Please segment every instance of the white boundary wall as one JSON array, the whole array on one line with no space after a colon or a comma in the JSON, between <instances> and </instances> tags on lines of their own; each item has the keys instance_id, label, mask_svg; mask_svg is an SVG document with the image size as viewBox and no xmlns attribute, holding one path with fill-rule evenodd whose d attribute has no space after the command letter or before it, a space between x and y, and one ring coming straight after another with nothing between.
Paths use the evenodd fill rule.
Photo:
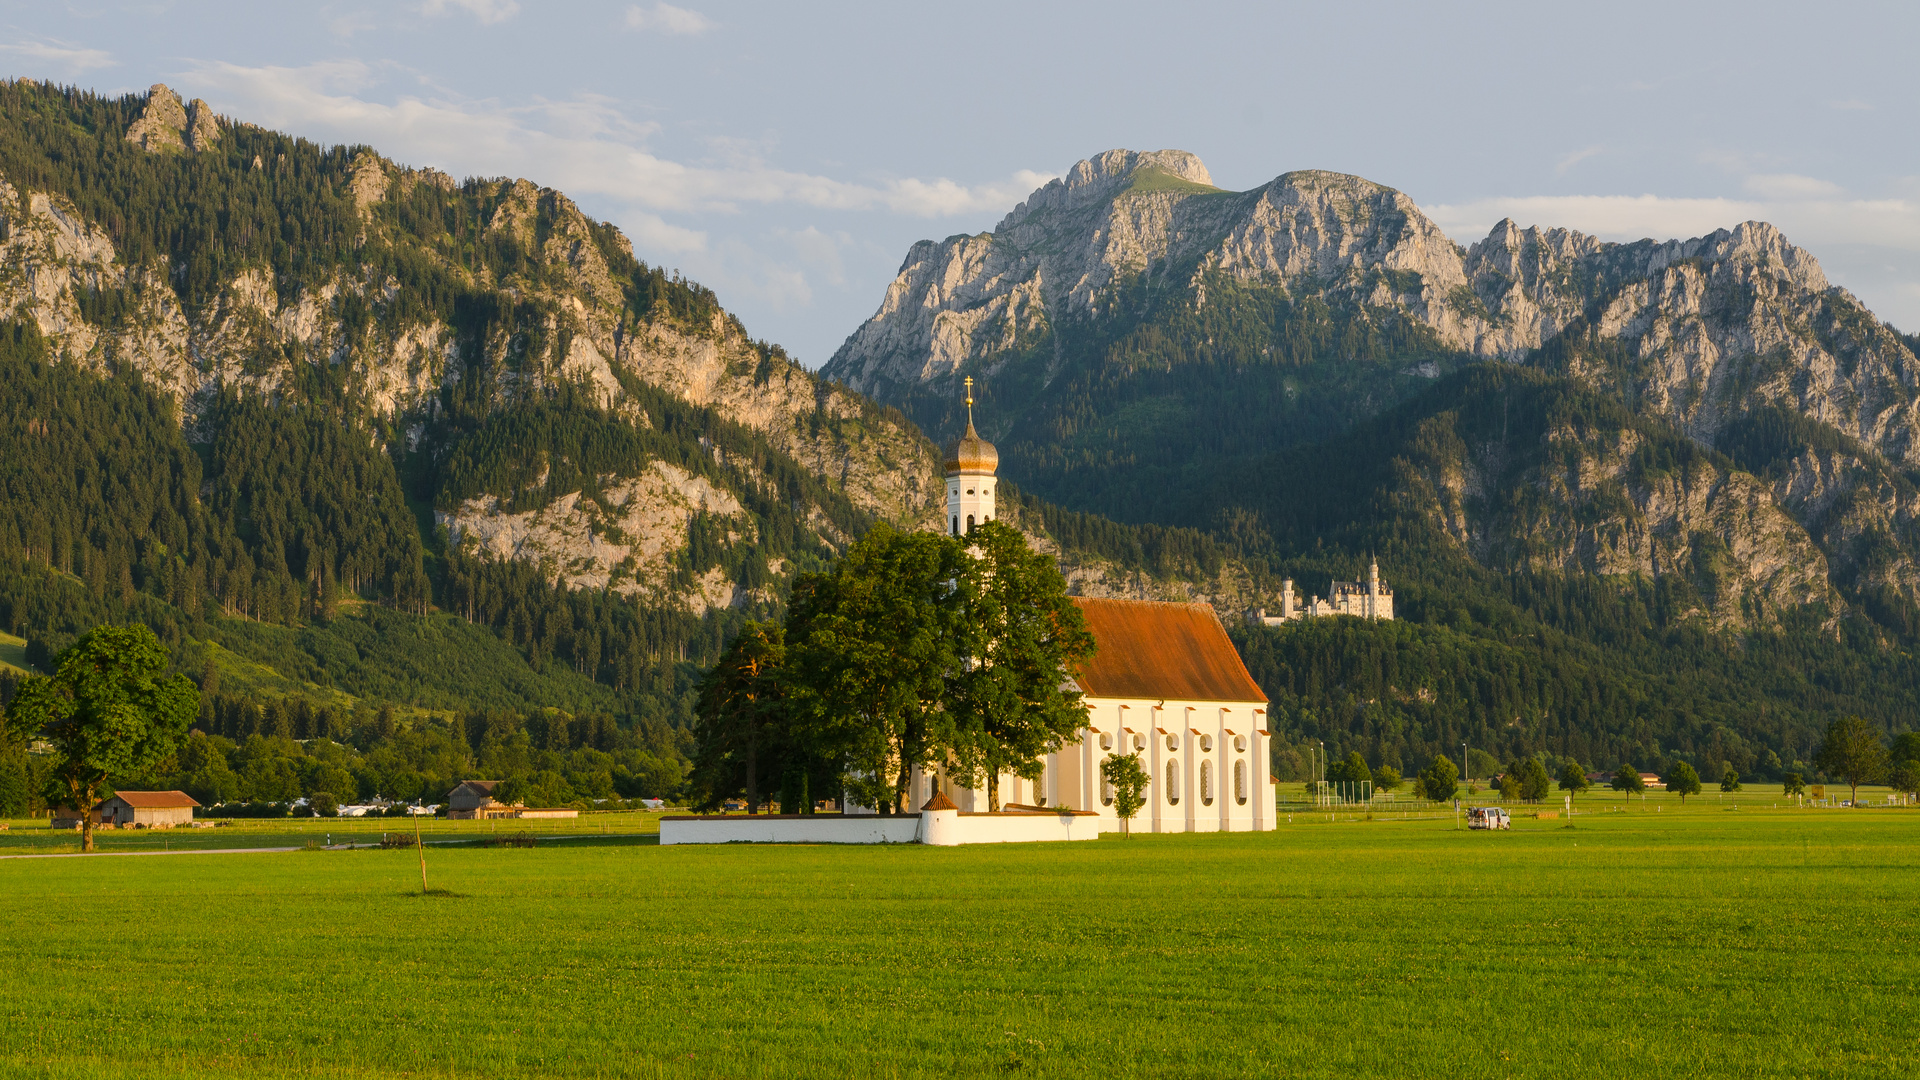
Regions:
<instances>
[{"instance_id":1,"label":"white boundary wall","mask_svg":"<svg viewBox=\"0 0 1920 1080\"><path fill-rule=\"evenodd\" d=\"M827 844L925 843L943 846L984 843L1017 843L1096 839L1101 831L1119 831L1116 818L1091 814L1022 813L964 814L946 810L912 815L738 815L695 817L665 817L660 820L660 844L788 843Z\"/></svg>"}]
</instances>

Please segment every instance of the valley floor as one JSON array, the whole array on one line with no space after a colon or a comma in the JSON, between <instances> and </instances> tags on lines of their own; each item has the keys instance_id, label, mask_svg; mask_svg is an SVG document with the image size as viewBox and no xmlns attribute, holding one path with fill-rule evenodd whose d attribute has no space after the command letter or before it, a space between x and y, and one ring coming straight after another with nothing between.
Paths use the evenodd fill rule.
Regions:
<instances>
[{"instance_id":1,"label":"valley floor","mask_svg":"<svg viewBox=\"0 0 1920 1080\"><path fill-rule=\"evenodd\" d=\"M1094 843L977 848L670 847L612 835L526 849L435 846L426 853L435 896L421 897L415 852L364 849L208 857L3 860L0 879L14 916L0 923L0 1072L30 1077L765 1076L1881 1076L1906 1071L1920 1010L1920 960L1910 944L1920 811L1775 809L1754 795L1733 811L1710 797L1550 820L1518 818L1511 833L1459 832L1448 817L1300 816L1274 834L1110 837ZM299 835L264 824L204 834Z\"/></svg>"}]
</instances>

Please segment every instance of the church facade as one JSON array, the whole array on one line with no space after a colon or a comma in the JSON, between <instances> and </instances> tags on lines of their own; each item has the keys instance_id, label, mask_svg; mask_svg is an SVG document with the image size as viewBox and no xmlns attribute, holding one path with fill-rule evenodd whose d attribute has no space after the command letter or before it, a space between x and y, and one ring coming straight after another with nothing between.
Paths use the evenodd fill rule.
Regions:
<instances>
[{"instance_id":1,"label":"church facade","mask_svg":"<svg viewBox=\"0 0 1920 1080\"><path fill-rule=\"evenodd\" d=\"M1101 778L1100 765L1110 753L1136 753L1150 778L1143 806L1128 828L1153 832L1257 831L1274 829L1276 800L1269 767L1268 704L1210 605L1075 597L1075 602L1096 642L1095 654L1071 680L1084 699L1088 722L1061 749L1047 756L1036 779L1004 773L995 779L999 806L1010 811L1063 808L1100 817L1100 831L1119 831L1112 792ZM970 378L968 430L947 452L948 527L957 537L996 516L993 498L998 452L973 429ZM937 768L912 770L908 798L913 810L943 798L964 814L985 813L992 803L987 790L974 790Z\"/></svg>"}]
</instances>

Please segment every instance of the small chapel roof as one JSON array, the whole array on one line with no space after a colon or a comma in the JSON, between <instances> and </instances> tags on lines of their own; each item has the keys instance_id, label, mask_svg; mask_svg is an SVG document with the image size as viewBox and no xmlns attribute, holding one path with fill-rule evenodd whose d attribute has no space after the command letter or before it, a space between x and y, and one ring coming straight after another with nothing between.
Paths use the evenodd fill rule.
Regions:
<instances>
[{"instance_id":1,"label":"small chapel roof","mask_svg":"<svg viewBox=\"0 0 1920 1080\"><path fill-rule=\"evenodd\" d=\"M1267 695L1253 680L1212 607L1204 603L1175 603L1074 597L1097 644L1094 655L1083 664L1076 681L1084 694L1094 697L1194 701L1267 702Z\"/></svg>"}]
</instances>

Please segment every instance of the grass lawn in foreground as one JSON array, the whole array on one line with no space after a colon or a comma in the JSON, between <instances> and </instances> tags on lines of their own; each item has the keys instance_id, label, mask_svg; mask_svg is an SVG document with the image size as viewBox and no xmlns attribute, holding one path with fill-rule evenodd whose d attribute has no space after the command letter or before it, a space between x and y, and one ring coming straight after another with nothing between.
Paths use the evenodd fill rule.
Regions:
<instances>
[{"instance_id":1,"label":"grass lawn in foreground","mask_svg":"<svg viewBox=\"0 0 1920 1080\"><path fill-rule=\"evenodd\" d=\"M0 860L11 916L0 931L0 1074L31 1077L1042 1076L1893 1076L1912 1072L1920 1015L1914 811L1732 811L1694 802L1689 808L1518 823L1509 834L1454 832L1450 820L1307 821L1261 835L1142 836L1085 843L954 848L569 845L429 850L430 883L456 895L422 897L411 850Z\"/></svg>"}]
</instances>

